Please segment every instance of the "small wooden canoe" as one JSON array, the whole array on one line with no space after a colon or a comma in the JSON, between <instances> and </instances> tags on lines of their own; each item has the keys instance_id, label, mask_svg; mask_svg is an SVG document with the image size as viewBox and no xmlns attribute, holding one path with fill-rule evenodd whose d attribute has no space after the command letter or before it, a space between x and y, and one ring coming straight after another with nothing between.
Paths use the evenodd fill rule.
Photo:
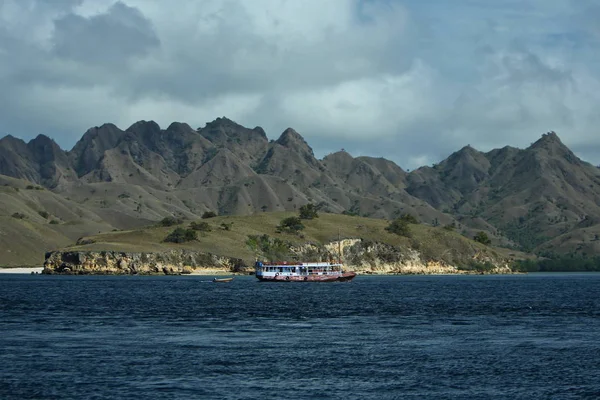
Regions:
<instances>
[{"instance_id":1,"label":"small wooden canoe","mask_svg":"<svg viewBox=\"0 0 600 400\"><path fill-rule=\"evenodd\" d=\"M214 277L213 282L218 283L222 283L231 282L233 279L233 277L228 277L230 278L215 278Z\"/></svg>"}]
</instances>

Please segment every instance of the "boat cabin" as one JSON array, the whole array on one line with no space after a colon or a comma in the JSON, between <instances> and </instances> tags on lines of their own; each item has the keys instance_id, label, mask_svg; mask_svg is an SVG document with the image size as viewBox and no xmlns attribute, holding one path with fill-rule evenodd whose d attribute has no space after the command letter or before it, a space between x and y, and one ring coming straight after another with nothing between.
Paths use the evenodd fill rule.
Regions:
<instances>
[{"instance_id":1,"label":"boat cabin","mask_svg":"<svg viewBox=\"0 0 600 400\"><path fill-rule=\"evenodd\" d=\"M255 264L255 272L257 276L297 276L320 275L339 274L342 270L342 264L336 263L321 262L307 263L268 263L257 261Z\"/></svg>"}]
</instances>

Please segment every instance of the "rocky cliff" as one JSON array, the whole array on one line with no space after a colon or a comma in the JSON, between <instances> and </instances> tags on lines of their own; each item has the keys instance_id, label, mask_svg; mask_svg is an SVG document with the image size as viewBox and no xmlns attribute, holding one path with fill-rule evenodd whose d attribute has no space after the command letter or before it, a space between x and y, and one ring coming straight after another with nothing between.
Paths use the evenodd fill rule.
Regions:
<instances>
[{"instance_id":1,"label":"rocky cliff","mask_svg":"<svg viewBox=\"0 0 600 400\"><path fill-rule=\"evenodd\" d=\"M337 260L341 249L341 260L349 269L361 274L457 274L480 273L512 273L509 260L492 252L484 253L475 249L471 252L461 254L461 259L437 258L429 258L419 251L409 247L403 248L387 244L356 239L346 239L319 246L308 244L289 249L296 259L316 261ZM43 274L108 275L154 275L159 274L170 275L193 274L249 274L253 272L253 267L250 262L237 258L216 255L197 251L181 250L173 250L165 252L145 253L106 251L59 251L46 253Z\"/></svg>"},{"instance_id":2,"label":"rocky cliff","mask_svg":"<svg viewBox=\"0 0 600 400\"><path fill-rule=\"evenodd\" d=\"M181 250L173 250L164 252L148 253L142 253L107 251L57 251L47 253L42 274L106 275L175 275L196 273L201 274L236 273L247 273L251 270L243 260L229 257L225 257L197 251Z\"/></svg>"}]
</instances>

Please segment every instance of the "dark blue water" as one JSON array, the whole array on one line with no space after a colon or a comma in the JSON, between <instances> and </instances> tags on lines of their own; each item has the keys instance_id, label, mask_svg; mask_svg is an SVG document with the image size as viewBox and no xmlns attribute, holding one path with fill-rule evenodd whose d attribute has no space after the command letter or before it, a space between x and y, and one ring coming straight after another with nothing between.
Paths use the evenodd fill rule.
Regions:
<instances>
[{"instance_id":1,"label":"dark blue water","mask_svg":"<svg viewBox=\"0 0 600 400\"><path fill-rule=\"evenodd\" d=\"M204 277L82 277L1 274L0 279L0 399L400 399L409 398L474 399L561 399L600 398L600 274L568 274L507 276L359 277L350 283L259 283L252 277L236 277L232 284L212 284Z\"/></svg>"}]
</instances>

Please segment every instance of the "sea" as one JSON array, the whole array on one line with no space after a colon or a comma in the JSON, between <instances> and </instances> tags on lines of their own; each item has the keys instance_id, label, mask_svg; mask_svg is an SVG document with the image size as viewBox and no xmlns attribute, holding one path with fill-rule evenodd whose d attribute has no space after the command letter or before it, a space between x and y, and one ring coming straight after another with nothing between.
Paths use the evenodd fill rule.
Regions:
<instances>
[{"instance_id":1,"label":"sea","mask_svg":"<svg viewBox=\"0 0 600 400\"><path fill-rule=\"evenodd\" d=\"M261 283L251 276L236 276L231 283L213 283L209 276L56 276L13 274L0 274L0 399L446 399L600 399L600 273L554 274L443 276L359 276L349 283Z\"/></svg>"}]
</instances>

